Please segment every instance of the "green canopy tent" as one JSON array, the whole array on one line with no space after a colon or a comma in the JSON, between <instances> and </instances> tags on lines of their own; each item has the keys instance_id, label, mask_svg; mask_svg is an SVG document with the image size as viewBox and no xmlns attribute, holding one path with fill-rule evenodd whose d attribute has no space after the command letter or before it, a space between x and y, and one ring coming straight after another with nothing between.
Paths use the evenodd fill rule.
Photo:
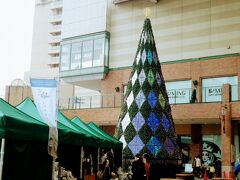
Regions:
<instances>
[{"instance_id":1,"label":"green canopy tent","mask_svg":"<svg viewBox=\"0 0 240 180\"><path fill-rule=\"evenodd\" d=\"M122 142L116 139L105 132L98 127L95 123L91 122L90 122L87 124L88 126L89 127L100 134L107 139L113 143L114 149L122 149L123 144L122 143Z\"/></svg>"},{"instance_id":2,"label":"green canopy tent","mask_svg":"<svg viewBox=\"0 0 240 180\"><path fill-rule=\"evenodd\" d=\"M100 143L99 147L104 148L114 148L112 142L113 141L111 141L102 135L98 132L93 129L83 122L79 117L75 116L75 117L71 119L71 123L72 122L75 124L79 127L86 130L88 132L94 136L100 139Z\"/></svg>"},{"instance_id":3,"label":"green canopy tent","mask_svg":"<svg viewBox=\"0 0 240 180\"><path fill-rule=\"evenodd\" d=\"M48 154L47 150L48 132L49 130L48 125L31 117L12 106L2 99L0 97L0 137L3 143L6 139L4 151L5 149L4 155L1 159L2 161L4 157L4 162L2 172L2 179L10 180L19 179L23 179L28 180L33 179L37 180L46 179L51 179L52 169L52 158Z\"/></svg>"},{"instance_id":4,"label":"green canopy tent","mask_svg":"<svg viewBox=\"0 0 240 180\"><path fill-rule=\"evenodd\" d=\"M86 124L79 118L76 115L75 117L71 119L71 123L72 122L78 126L84 129L94 136L100 139L100 145L98 149L97 156L98 157L94 156L93 159L94 163L92 164L96 164L98 165L93 167L94 171L94 172L98 171L100 167L99 163L100 157L100 148L106 148L111 149L109 148L114 148L113 144L110 140L103 136L99 133L93 129L91 128Z\"/></svg>"},{"instance_id":5,"label":"green canopy tent","mask_svg":"<svg viewBox=\"0 0 240 180\"><path fill-rule=\"evenodd\" d=\"M94 147L98 145L98 140L90 134L84 130L81 129L71 123L62 113L58 111L57 117L58 119L58 129L63 131L67 134L67 138L66 135L61 135L61 133L59 133L59 137L58 158L59 163L67 169L72 171L75 176L79 177L80 175L79 168L80 170L80 146L84 145L85 146L89 145L94 146ZM23 102L18 105L17 108L29 115L37 119L42 122L44 122L44 121L39 114L37 109L35 105L31 99L30 98L26 98Z\"/></svg>"},{"instance_id":6,"label":"green canopy tent","mask_svg":"<svg viewBox=\"0 0 240 180\"><path fill-rule=\"evenodd\" d=\"M120 141L111 136L98 127L95 123L91 122L90 122L86 125L92 129L92 131L96 132L100 134L107 139L112 142L113 146L114 154L114 158L115 164L117 167L122 166L122 151L123 143Z\"/></svg>"}]
</instances>

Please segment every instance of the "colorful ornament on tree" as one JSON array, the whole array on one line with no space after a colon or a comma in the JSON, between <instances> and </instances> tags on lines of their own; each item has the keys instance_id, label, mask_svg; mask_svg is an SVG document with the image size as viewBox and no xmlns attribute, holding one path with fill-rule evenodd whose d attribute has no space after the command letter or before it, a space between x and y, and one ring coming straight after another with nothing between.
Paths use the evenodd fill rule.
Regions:
<instances>
[{"instance_id":1,"label":"colorful ornament on tree","mask_svg":"<svg viewBox=\"0 0 240 180\"><path fill-rule=\"evenodd\" d=\"M134 61L133 63L132 70L128 83L126 92L124 96L124 103L121 110L121 114L119 118L119 122L116 129L116 137L123 142L123 154L124 158L133 158L138 153L147 153L154 159L178 159L180 155L179 149L175 132L175 128L168 99L167 93L163 76L162 75L160 62L159 62L150 20L147 18L144 23L143 29Z\"/></svg>"}]
</instances>

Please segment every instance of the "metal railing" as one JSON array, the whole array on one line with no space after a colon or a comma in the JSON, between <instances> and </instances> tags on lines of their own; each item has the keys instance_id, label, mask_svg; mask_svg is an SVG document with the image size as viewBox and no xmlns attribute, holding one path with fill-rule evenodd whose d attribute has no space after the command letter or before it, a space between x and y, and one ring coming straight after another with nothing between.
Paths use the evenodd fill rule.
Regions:
<instances>
[{"instance_id":1,"label":"metal railing","mask_svg":"<svg viewBox=\"0 0 240 180\"><path fill-rule=\"evenodd\" d=\"M76 109L97 108L110 108L121 107L123 103L123 97L124 99L123 93L118 93L114 94L97 95L89 96L84 96L72 98L64 99L59 99L59 109ZM191 88L185 88L181 89L168 89L167 91L170 105L171 104L186 104L190 103L192 95L193 89ZM202 87L202 103L209 102L221 102L222 94L222 86L213 86L211 87ZM232 85L231 88L231 101L235 101L238 100L238 85Z\"/></svg>"},{"instance_id":2,"label":"metal railing","mask_svg":"<svg viewBox=\"0 0 240 180\"><path fill-rule=\"evenodd\" d=\"M121 107L123 100L123 95L122 93L118 93L116 94L98 95L88 96L84 96L72 98L64 99L59 99L58 106L59 104L59 109L76 109L95 108L110 108Z\"/></svg>"}]
</instances>

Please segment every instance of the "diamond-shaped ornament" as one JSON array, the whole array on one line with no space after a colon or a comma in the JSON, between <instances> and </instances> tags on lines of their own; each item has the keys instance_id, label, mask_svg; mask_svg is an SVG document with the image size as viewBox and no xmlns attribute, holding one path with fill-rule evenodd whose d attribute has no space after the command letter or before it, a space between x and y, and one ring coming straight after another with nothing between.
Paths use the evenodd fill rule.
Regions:
<instances>
[{"instance_id":1,"label":"diamond-shaped ornament","mask_svg":"<svg viewBox=\"0 0 240 180\"><path fill-rule=\"evenodd\" d=\"M122 135L120 139L119 139L123 144L123 150L127 145L127 143L123 135Z\"/></svg>"},{"instance_id":2,"label":"diamond-shaped ornament","mask_svg":"<svg viewBox=\"0 0 240 180\"><path fill-rule=\"evenodd\" d=\"M148 60L149 64L152 64L152 53L150 49L148 51Z\"/></svg>"},{"instance_id":3,"label":"diamond-shaped ornament","mask_svg":"<svg viewBox=\"0 0 240 180\"><path fill-rule=\"evenodd\" d=\"M126 128L129 124L131 121L129 116L129 112L128 114L127 112L121 123L123 132L124 132Z\"/></svg>"},{"instance_id":4,"label":"diamond-shaped ornament","mask_svg":"<svg viewBox=\"0 0 240 180\"><path fill-rule=\"evenodd\" d=\"M154 50L153 53L153 59L155 63L156 64L157 64L158 58L157 59L157 54Z\"/></svg>"},{"instance_id":5,"label":"diamond-shaped ornament","mask_svg":"<svg viewBox=\"0 0 240 180\"><path fill-rule=\"evenodd\" d=\"M144 146L143 142L142 141L138 135L136 135L133 139L128 145L128 146L134 155L135 155L141 151L141 150Z\"/></svg>"},{"instance_id":6,"label":"diamond-shaped ornament","mask_svg":"<svg viewBox=\"0 0 240 180\"><path fill-rule=\"evenodd\" d=\"M137 79L137 72L136 70L131 79L132 83L132 86L134 86L135 82Z\"/></svg>"},{"instance_id":7,"label":"diamond-shaped ornament","mask_svg":"<svg viewBox=\"0 0 240 180\"><path fill-rule=\"evenodd\" d=\"M147 124L152 131L154 131L158 128L159 122L159 121L156 115L154 114L156 113L151 112L147 120Z\"/></svg>"},{"instance_id":8,"label":"diamond-shaped ornament","mask_svg":"<svg viewBox=\"0 0 240 180\"><path fill-rule=\"evenodd\" d=\"M174 145L170 138L167 138L164 144L165 148L170 155L172 155L174 151Z\"/></svg>"},{"instance_id":9,"label":"diamond-shaped ornament","mask_svg":"<svg viewBox=\"0 0 240 180\"><path fill-rule=\"evenodd\" d=\"M128 108L129 108L134 100L133 92L131 90L131 92L127 98L127 104Z\"/></svg>"},{"instance_id":10,"label":"diamond-shaped ornament","mask_svg":"<svg viewBox=\"0 0 240 180\"><path fill-rule=\"evenodd\" d=\"M142 53L142 58L141 56L142 64L144 64L146 60L146 53L145 48Z\"/></svg>"},{"instance_id":11,"label":"diamond-shaped ornament","mask_svg":"<svg viewBox=\"0 0 240 180\"><path fill-rule=\"evenodd\" d=\"M140 49L136 58L136 64L138 64L141 58L140 51Z\"/></svg>"},{"instance_id":12,"label":"diamond-shaped ornament","mask_svg":"<svg viewBox=\"0 0 240 180\"><path fill-rule=\"evenodd\" d=\"M140 73L138 79L139 77L139 82L141 86L142 86L146 78L146 76L143 68Z\"/></svg>"},{"instance_id":13,"label":"diamond-shaped ornament","mask_svg":"<svg viewBox=\"0 0 240 180\"><path fill-rule=\"evenodd\" d=\"M160 91L158 99L160 104L163 110L165 107L165 100L162 93Z\"/></svg>"},{"instance_id":14,"label":"diamond-shaped ornament","mask_svg":"<svg viewBox=\"0 0 240 180\"><path fill-rule=\"evenodd\" d=\"M154 81L155 80L154 75L151 69L150 68L148 75L148 80L150 85L152 86L153 85Z\"/></svg>"},{"instance_id":15,"label":"diamond-shaped ornament","mask_svg":"<svg viewBox=\"0 0 240 180\"><path fill-rule=\"evenodd\" d=\"M152 91L151 91L148 96L148 98L147 96L148 102L152 109L153 107L154 109L155 104L156 106L157 98L154 92Z\"/></svg>"},{"instance_id":16,"label":"diamond-shaped ornament","mask_svg":"<svg viewBox=\"0 0 240 180\"><path fill-rule=\"evenodd\" d=\"M136 98L135 97L135 101L139 109L140 109L145 100L145 96L142 90L140 90Z\"/></svg>"},{"instance_id":17,"label":"diamond-shaped ornament","mask_svg":"<svg viewBox=\"0 0 240 180\"><path fill-rule=\"evenodd\" d=\"M164 114L163 114L161 119L162 123L162 125L165 131L168 132L169 128L170 128L170 124L168 119L166 115Z\"/></svg>"},{"instance_id":18,"label":"diamond-shaped ornament","mask_svg":"<svg viewBox=\"0 0 240 180\"><path fill-rule=\"evenodd\" d=\"M162 146L162 145L157 139L157 138L153 136L152 138L151 136L151 138L146 145L147 149L155 156L157 156L158 153Z\"/></svg>"},{"instance_id":19,"label":"diamond-shaped ornament","mask_svg":"<svg viewBox=\"0 0 240 180\"><path fill-rule=\"evenodd\" d=\"M161 85L161 78L158 72L156 72L156 79L159 86Z\"/></svg>"},{"instance_id":20,"label":"diamond-shaped ornament","mask_svg":"<svg viewBox=\"0 0 240 180\"><path fill-rule=\"evenodd\" d=\"M144 124L145 121L141 113L139 111L135 116L132 121L132 125L133 124L136 131L138 132Z\"/></svg>"}]
</instances>

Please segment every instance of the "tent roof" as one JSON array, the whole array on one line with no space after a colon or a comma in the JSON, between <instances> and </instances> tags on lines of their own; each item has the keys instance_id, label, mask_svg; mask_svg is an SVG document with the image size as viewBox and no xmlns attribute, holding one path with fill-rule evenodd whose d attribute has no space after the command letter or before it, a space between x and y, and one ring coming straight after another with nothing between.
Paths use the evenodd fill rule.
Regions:
<instances>
[{"instance_id":1,"label":"tent roof","mask_svg":"<svg viewBox=\"0 0 240 180\"><path fill-rule=\"evenodd\" d=\"M100 141L100 147L109 148L115 148L112 146L112 142L105 137L103 136L99 133L93 129L91 128L80 119L79 117L75 116L71 121L77 125L78 126L84 129L94 136L98 138Z\"/></svg>"},{"instance_id":2,"label":"tent roof","mask_svg":"<svg viewBox=\"0 0 240 180\"><path fill-rule=\"evenodd\" d=\"M82 145L86 145L89 143L87 142L92 142L94 139L87 134L84 133L78 130L76 127L69 125L68 121L70 121L64 117L59 111L57 115L58 117L58 125L59 143L69 144ZM39 114L37 109L35 105L31 99L30 98L26 98L24 101L17 106L18 109L24 112L30 116L35 118L42 122L44 122L44 121ZM96 145L96 143L93 144Z\"/></svg>"},{"instance_id":3,"label":"tent roof","mask_svg":"<svg viewBox=\"0 0 240 180\"><path fill-rule=\"evenodd\" d=\"M114 143L115 147L121 149L122 149L123 144L122 143L122 142L116 139L105 132L98 127L95 123L91 122L90 121L87 125L91 128L96 131L109 140Z\"/></svg>"},{"instance_id":4,"label":"tent roof","mask_svg":"<svg viewBox=\"0 0 240 180\"><path fill-rule=\"evenodd\" d=\"M3 138L15 139L24 140L43 141L47 141L48 137L48 133L49 129L48 125L28 115L14 107L2 99L0 97L0 137Z\"/></svg>"}]
</instances>

